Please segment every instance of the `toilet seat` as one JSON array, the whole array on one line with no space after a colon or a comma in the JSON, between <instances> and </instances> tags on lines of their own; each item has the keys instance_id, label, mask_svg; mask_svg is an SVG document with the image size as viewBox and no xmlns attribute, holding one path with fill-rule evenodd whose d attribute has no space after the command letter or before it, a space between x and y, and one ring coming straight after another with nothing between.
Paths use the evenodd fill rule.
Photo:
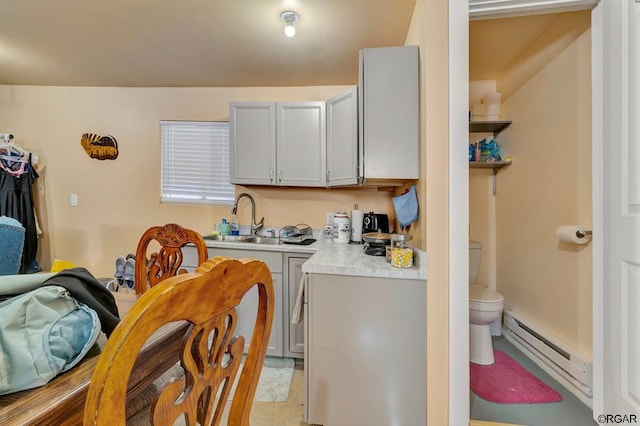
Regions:
<instances>
[{"instance_id":1,"label":"toilet seat","mask_svg":"<svg viewBox=\"0 0 640 426\"><path fill-rule=\"evenodd\" d=\"M503 309L504 297L499 293L489 289L481 285L469 285L469 305L470 309L483 310Z\"/></svg>"}]
</instances>

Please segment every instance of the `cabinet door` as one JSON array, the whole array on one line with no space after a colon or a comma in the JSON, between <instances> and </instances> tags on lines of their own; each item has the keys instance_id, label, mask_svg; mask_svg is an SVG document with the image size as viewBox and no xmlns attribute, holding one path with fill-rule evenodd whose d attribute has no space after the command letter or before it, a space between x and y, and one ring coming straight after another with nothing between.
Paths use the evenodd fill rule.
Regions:
<instances>
[{"instance_id":1,"label":"cabinet door","mask_svg":"<svg viewBox=\"0 0 640 426\"><path fill-rule=\"evenodd\" d=\"M275 103L267 102L231 102L229 108L230 136L230 161L231 183L236 184L271 185L275 184L276 164L276 114Z\"/></svg>"},{"instance_id":2,"label":"cabinet door","mask_svg":"<svg viewBox=\"0 0 640 426\"><path fill-rule=\"evenodd\" d=\"M332 98L327 101L327 186L353 185L358 183L358 110L357 87L354 87Z\"/></svg>"},{"instance_id":3,"label":"cabinet door","mask_svg":"<svg viewBox=\"0 0 640 426\"><path fill-rule=\"evenodd\" d=\"M274 356L283 356L284 350L283 314L284 310L283 297L283 265L282 254L278 252L219 248L208 247L208 257L225 256L237 259L249 257L260 260L266 263L272 273L275 297L275 309L267 355ZM248 350L253 331L257 310L257 288L255 287L246 294L241 303L237 308L238 324L235 334L245 336L245 351ZM197 265L197 252L194 246L183 247L183 267L192 272Z\"/></svg>"},{"instance_id":4,"label":"cabinet door","mask_svg":"<svg viewBox=\"0 0 640 426\"><path fill-rule=\"evenodd\" d=\"M278 185L304 186L309 187L326 186L326 131L325 102L285 102L277 104L277 167L278 171L277 180Z\"/></svg>"},{"instance_id":5,"label":"cabinet door","mask_svg":"<svg viewBox=\"0 0 640 426\"><path fill-rule=\"evenodd\" d=\"M426 425L426 417L423 402L426 398L426 281L315 274L310 274L307 289L307 345L305 357L305 372L307 376L306 411L308 424L335 425L378 425L382 424L413 425Z\"/></svg>"},{"instance_id":6,"label":"cabinet door","mask_svg":"<svg viewBox=\"0 0 640 426\"><path fill-rule=\"evenodd\" d=\"M360 80L361 132L364 160L364 177L376 179L419 179L419 97L418 74L418 46L403 46L401 47L369 48L360 50Z\"/></svg>"},{"instance_id":7,"label":"cabinet door","mask_svg":"<svg viewBox=\"0 0 640 426\"><path fill-rule=\"evenodd\" d=\"M284 327L285 331L285 344L288 345L288 354L285 348L285 356L300 357L304 357L304 320L297 324L292 324L291 321L298 293L299 285L302 275L302 266L309 256L304 257L288 257L288 273L287 277L288 285L288 307L287 311L288 315L284 319L286 326Z\"/></svg>"},{"instance_id":8,"label":"cabinet door","mask_svg":"<svg viewBox=\"0 0 640 426\"><path fill-rule=\"evenodd\" d=\"M236 335L242 335L245 339L245 352L249 351L248 350L252 335L255 322L258 305L258 300L257 287L254 287L245 295L237 309L238 325L236 331ZM267 355L274 356L283 356L283 335L282 331L283 315L282 296L283 292L282 283L282 274L272 274L276 302L269 344L267 350Z\"/></svg>"}]
</instances>

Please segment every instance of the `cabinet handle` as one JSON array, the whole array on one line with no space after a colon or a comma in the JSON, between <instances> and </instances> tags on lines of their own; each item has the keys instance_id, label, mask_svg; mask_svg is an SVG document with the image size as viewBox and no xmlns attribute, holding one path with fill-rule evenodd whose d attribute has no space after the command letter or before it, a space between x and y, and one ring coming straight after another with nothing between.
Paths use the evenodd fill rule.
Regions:
<instances>
[{"instance_id":1,"label":"cabinet handle","mask_svg":"<svg viewBox=\"0 0 640 426\"><path fill-rule=\"evenodd\" d=\"M280 170L279 173L279 182L282 182L282 170Z\"/></svg>"},{"instance_id":2,"label":"cabinet handle","mask_svg":"<svg viewBox=\"0 0 640 426\"><path fill-rule=\"evenodd\" d=\"M270 182L272 183L274 182L273 171L274 170L270 170Z\"/></svg>"}]
</instances>

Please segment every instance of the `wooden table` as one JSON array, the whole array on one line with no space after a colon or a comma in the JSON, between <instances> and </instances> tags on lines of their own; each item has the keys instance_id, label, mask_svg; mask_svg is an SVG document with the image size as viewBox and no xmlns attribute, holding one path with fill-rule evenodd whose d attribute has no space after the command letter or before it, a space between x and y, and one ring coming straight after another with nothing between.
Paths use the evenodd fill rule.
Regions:
<instances>
[{"instance_id":1,"label":"wooden table","mask_svg":"<svg viewBox=\"0 0 640 426\"><path fill-rule=\"evenodd\" d=\"M89 352L80 364L41 387L7 395L0 396L0 425L6 426L13 425L81 425L84 406L90 381L106 338L103 334L98 342ZM178 361L183 337L188 327L188 323L172 323L159 330L148 340L138 356L129 384L128 398L133 398L176 362ZM129 309L122 309L121 315L125 312ZM120 299L117 306L121 306Z\"/></svg>"}]
</instances>

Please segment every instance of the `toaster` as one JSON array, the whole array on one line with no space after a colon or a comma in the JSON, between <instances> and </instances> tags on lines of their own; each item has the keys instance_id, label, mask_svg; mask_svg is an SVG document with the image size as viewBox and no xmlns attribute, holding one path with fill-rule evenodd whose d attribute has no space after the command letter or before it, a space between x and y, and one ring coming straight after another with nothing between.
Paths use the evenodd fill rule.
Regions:
<instances>
[{"instance_id":1,"label":"toaster","mask_svg":"<svg viewBox=\"0 0 640 426\"><path fill-rule=\"evenodd\" d=\"M379 214L372 212L364 214L363 223L363 233L378 232L379 229L383 233L389 233L389 222L387 214Z\"/></svg>"}]
</instances>

